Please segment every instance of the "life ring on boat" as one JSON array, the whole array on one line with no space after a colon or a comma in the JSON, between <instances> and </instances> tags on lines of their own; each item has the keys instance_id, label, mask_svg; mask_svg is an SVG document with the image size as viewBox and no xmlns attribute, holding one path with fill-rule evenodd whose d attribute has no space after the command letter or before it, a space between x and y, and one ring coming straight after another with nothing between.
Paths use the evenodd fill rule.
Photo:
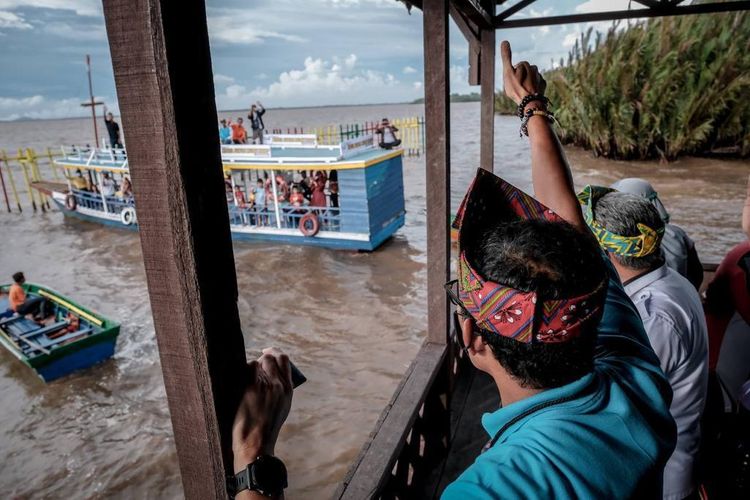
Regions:
<instances>
[{"instance_id":1,"label":"life ring on boat","mask_svg":"<svg viewBox=\"0 0 750 500\"><path fill-rule=\"evenodd\" d=\"M311 237L316 235L319 231L320 227L320 223L316 213L310 212L301 217L299 224L299 229L304 236Z\"/></svg>"},{"instance_id":2,"label":"life ring on boat","mask_svg":"<svg viewBox=\"0 0 750 500\"><path fill-rule=\"evenodd\" d=\"M74 194L68 194L65 199L65 205L67 209L71 211L75 211L77 207L77 200Z\"/></svg>"},{"instance_id":3,"label":"life ring on boat","mask_svg":"<svg viewBox=\"0 0 750 500\"><path fill-rule=\"evenodd\" d=\"M125 207L120 214L121 222L127 226L132 224L136 222L136 215L135 211L133 207Z\"/></svg>"}]
</instances>

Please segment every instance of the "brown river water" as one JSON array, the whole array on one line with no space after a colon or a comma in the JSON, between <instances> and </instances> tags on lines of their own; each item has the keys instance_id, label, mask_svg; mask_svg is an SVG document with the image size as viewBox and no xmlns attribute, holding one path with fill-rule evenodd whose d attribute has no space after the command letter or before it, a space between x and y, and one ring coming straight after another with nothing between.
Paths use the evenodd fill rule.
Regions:
<instances>
[{"instance_id":1,"label":"brown river water","mask_svg":"<svg viewBox=\"0 0 750 500\"><path fill-rule=\"evenodd\" d=\"M115 358L89 370L46 385L8 352L0 349L0 489L3 498L181 498L182 492L137 234L66 219L59 213L8 213L0 205L0 282L8 282L13 271L24 270L29 280L49 286L122 323ZM240 295L239 306L247 348L256 354L263 346L276 345L287 351L309 380L295 392L292 410L276 450L290 470L289 498L328 498L360 449L425 335L425 209L426 187L423 158L405 158L404 169L407 223L391 240L374 253L354 253L302 247L236 243L234 249ZM578 188L588 183L609 183L626 175L650 178L675 221L694 238L703 261L717 262L730 247L741 240L740 214L750 161L687 158L664 166L654 162L615 162L594 158L579 149L567 150ZM310 126L423 115L422 105L373 106L269 110L265 118L267 127ZM0 147L14 152L19 146L36 148L93 142L90 119L0 123ZM452 105L452 188L454 208L468 185L479 159L478 102ZM528 141L518 137L518 119L497 116L495 171L525 190L530 190ZM235 111L221 116L239 116Z\"/></svg>"}]
</instances>

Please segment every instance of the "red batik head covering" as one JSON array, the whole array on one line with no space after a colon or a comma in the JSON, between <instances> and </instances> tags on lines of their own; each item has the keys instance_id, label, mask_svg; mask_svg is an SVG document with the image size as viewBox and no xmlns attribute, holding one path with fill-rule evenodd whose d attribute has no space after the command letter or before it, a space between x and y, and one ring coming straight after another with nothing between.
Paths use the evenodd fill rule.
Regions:
<instances>
[{"instance_id":1,"label":"red batik head covering","mask_svg":"<svg viewBox=\"0 0 750 500\"><path fill-rule=\"evenodd\" d=\"M458 287L460 300L479 328L522 342L560 343L578 337L589 325L596 324L601 317L607 282L606 278L589 293L575 297L551 300L539 297L535 291L526 292L486 280L471 266L463 250L465 241L475 240L476 234L491 224L535 219L561 223L567 223L551 210L527 194L486 170L478 169L477 175L459 207L453 226L459 233L459 274Z\"/></svg>"}]
</instances>

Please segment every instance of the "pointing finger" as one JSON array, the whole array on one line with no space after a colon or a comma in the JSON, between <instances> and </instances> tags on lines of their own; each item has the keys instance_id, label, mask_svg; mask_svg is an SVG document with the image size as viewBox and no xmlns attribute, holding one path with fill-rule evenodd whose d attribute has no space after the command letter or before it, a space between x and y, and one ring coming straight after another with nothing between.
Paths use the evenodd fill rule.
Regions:
<instances>
[{"instance_id":1,"label":"pointing finger","mask_svg":"<svg viewBox=\"0 0 750 500\"><path fill-rule=\"evenodd\" d=\"M500 50L501 48L501 57L503 64L505 74L513 71L512 58L511 48L509 42L505 40L501 42Z\"/></svg>"}]
</instances>

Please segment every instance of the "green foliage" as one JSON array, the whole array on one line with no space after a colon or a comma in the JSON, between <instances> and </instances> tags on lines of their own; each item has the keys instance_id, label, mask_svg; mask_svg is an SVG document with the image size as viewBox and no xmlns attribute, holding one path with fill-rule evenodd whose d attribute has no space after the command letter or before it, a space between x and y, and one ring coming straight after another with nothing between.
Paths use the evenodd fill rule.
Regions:
<instances>
[{"instance_id":1,"label":"green foliage","mask_svg":"<svg viewBox=\"0 0 750 500\"><path fill-rule=\"evenodd\" d=\"M455 103L470 102L476 102L481 101L481 95L476 92L471 92L473 93L465 94L451 93L449 97L451 102ZM409 104L421 104L425 102L424 98L419 98L414 100Z\"/></svg>"},{"instance_id":2,"label":"green foliage","mask_svg":"<svg viewBox=\"0 0 750 500\"><path fill-rule=\"evenodd\" d=\"M750 153L750 13L734 13L664 18L638 23L624 30L613 27L606 34L587 32L576 42L565 65L546 74L548 94L561 127L563 141L582 146L606 157L626 159L658 158L671 160L682 154L701 154L720 147L734 147L742 156Z\"/></svg>"},{"instance_id":3,"label":"green foliage","mask_svg":"<svg viewBox=\"0 0 750 500\"><path fill-rule=\"evenodd\" d=\"M494 104L495 112L500 114L507 115L515 115L517 111L517 106L513 100L506 96L504 92L500 91L495 93L495 102Z\"/></svg>"}]
</instances>

